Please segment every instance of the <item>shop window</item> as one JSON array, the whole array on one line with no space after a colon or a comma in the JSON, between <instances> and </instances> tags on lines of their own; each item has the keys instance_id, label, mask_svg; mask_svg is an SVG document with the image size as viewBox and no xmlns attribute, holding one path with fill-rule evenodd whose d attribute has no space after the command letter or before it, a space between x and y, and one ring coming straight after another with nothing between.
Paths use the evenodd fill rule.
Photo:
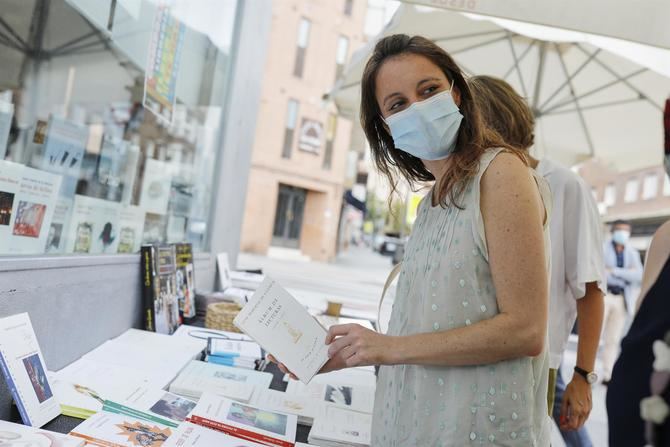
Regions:
<instances>
[{"instance_id":1,"label":"shop window","mask_svg":"<svg viewBox=\"0 0 670 447\"><path fill-rule=\"evenodd\" d=\"M303 18L300 22L298 33L296 55L293 74L297 77L302 77L303 75L307 48L308 46L311 23L309 20Z\"/></svg>"},{"instance_id":2,"label":"shop window","mask_svg":"<svg viewBox=\"0 0 670 447\"><path fill-rule=\"evenodd\" d=\"M639 183L637 179L631 179L626 182L624 201L626 203L631 203L637 201L639 193Z\"/></svg>"},{"instance_id":3,"label":"shop window","mask_svg":"<svg viewBox=\"0 0 670 447\"><path fill-rule=\"evenodd\" d=\"M656 198L658 191L658 176L655 174L651 174L646 176L645 176L642 193L642 199L645 200Z\"/></svg>"},{"instance_id":4,"label":"shop window","mask_svg":"<svg viewBox=\"0 0 670 447\"><path fill-rule=\"evenodd\" d=\"M616 186L613 184L608 184L605 189L603 203L607 206L612 206L616 204Z\"/></svg>"},{"instance_id":5,"label":"shop window","mask_svg":"<svg viewBox=\"0 0 670 447\"><path fill-rule=\"evenodd\" d=\"M31 254L94 254L137 253L142 243L191 242L195 251L207 250L213 179L221 138L221 125L229 77L237 3L208 0L200 2L175 1L169 7L154 1L119 2L78 0L52 0L38 11L33 2L12 2L12 8L0 10L4 26L0 30L0 216L0 255ZM215 2L220 20L215 26L202 19Z\"/></svg>"},{"instance_id":6,"label":"shop window","mask_svg":"<svg viewBox=\"0 0 670 447\"><path fill-rule=\"evenodd\" d=\"M296 100L290 99L288 102L286 123L283 146L282 153L282 158L290 158L291 156L297 122L299 104Z\"/></svg>"}]
</instances>

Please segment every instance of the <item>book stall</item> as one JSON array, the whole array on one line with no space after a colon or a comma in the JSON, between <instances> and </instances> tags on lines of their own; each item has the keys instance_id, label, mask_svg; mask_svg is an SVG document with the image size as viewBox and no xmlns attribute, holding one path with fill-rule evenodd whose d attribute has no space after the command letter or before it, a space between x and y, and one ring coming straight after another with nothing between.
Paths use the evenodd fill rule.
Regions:
<instances>
[{"instance_id":1,"label":"book stall","mask_svg":"<svg viewBox=\"0 0 670 447\"><path fill-rule=\"evenodd\" d=\"M325 339L329 325L354 321L372 327L368 321L312 314L275 281L259 272L231 272L225 253L218 258L221 291L196 300L193 258L189 244L143 245L141 252L142 295L144 329L130 329L104 342L57 372L48 369L28 312L0 319L0 367L14 401L11 421L0 421L0 430L22 445L99 446L276 446L369 446L376 378L374 368L357 368L316 375L328 359ZM221 304L233 305L236 310L224 321L203 317L198 303L205 305L205 315ZM266 359L269 351L300 379L292 380Z\"/></svg>"}]
</instances>

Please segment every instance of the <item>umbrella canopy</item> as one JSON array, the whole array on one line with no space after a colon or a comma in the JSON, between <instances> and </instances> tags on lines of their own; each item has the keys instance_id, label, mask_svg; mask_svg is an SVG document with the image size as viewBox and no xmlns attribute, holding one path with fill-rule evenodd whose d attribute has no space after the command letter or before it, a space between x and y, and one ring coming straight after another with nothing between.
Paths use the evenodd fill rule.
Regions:
<instances>
[{"instance_id":1,"label":"umbrella canopy","mask_svg":"<svg viewBox=\"0 0 670 447\"><path fill-rule=\"evenodd\" d=\"M597 157L624 170L659 164L663 147L662 106L670 90L670 51L615 39L511 21L406 4L402 4L383 32L383 36L397 33L418 34L432 39L450 53L468 74L485 74L505 78L527 99L537 118L535 154L541 157L545 156L567 165L573 165L592 157ZM336 84L331 95L343 116L357 117L360 97L359 82L366 62L376 41L372 41L353 55L350 64Z\"/></svg>"}]
</instances>

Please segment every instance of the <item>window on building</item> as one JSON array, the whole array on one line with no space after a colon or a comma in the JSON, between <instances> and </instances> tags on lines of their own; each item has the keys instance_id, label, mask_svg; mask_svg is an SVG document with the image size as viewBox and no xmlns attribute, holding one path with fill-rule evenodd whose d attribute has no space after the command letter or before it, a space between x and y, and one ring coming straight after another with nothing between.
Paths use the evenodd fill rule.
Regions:
<instances>
[{"instance_id":1,"label":"window on building","mask_svg":"<svg viewBox=\"0 0 670 447\"><path fill-rule=\"evenodd\" d=\"M645 176L642 193L642 199L647 200L655 198L658 194L658 176L655 174L651 174L646 176Z\"/></svg>"},{"instance_id":2,"label":"window on building","mask_svg":"<svg viewBox=\"0 0 670 447\"><path fill-rule=\"evenodd\" d=\"M295 100L291 99L288 101L287 112L286 125L283 145L282 154L282 158L290 158L291 156L296 127L297 125L298 111L299 103Z\"/></svg>"},{"instance_id":3,"label":"window on building","mask_svg":"<svg viewBox=\"0 0 670 447\"><path fill-rule=\"evenodd\" d=\"M605 189L604 195L603 202L606 206L611 206L615 205L616 201L616 186L613 184L608 184L606 188Z\"/></svg>"},{"instance_id":4,"label":"window on building","mask_svg":"<svg viewBox=\"0 0 670 447\"><path fill-rule=\"evenodd\" d=\"M639 181L636 179L629 179L626 183L624 198L624 203L631 203L637 201L639 194Z\"/></svg>"},{"instance_id":5,"label":"window on building","mask_svg":"<svg viewBox=\"0 0 670 447\"><path fill-rule=\"evenodd\" d=\"M306 51L308 46L311 23L308 19L302 18L300 22L298 34L296 55L293 74L297 77L302 77L303 75L306 55Z\"/></svg>"},{"instance_id":6,"label":"window on building","mask_svg":"<svg viewBox=\"0 0 670 447\"><path fill-rule=\"evenodd\" d=\"M351 16L353 11L353 0L345 0L344 9L344 14L348 16Z\"/></svg>"},{"instance_id":7,"label":"window on building","mask_svg":"<svg viewBox=\"0 0 670 447\"><path fill-rule=\"evenodd\" d=\"M333 155L334 143L336 133L337 121L337 115L331 114L328 119L326 133L326 143L324 156L322 168L325 169L331 169L332 165L332 159Z\"/></svg>"},{"instance_id":8,"label":"window on building","mask_svg":"<svg viewBox=\"0 0 670 447\"><path fill-rule=\"evenodd\" d=\"M336 79L340 77L344 69L348 54L349 41L348 37L340 36L338 40L338 43L336 55Z\"/></svg>"},{"instance_id":9,"label":"window on building","mask_svg":"<svg viewBox=\"0 0 670 447\"><path fill-rule=\"evenodd\" d=\"M5 24L0 37L0 128L12 126L8 139L0 130L0 255L137 253L143 243L191 242L195 251L209 250L207 245L214 176L219 149L233 47L237 2L223 2L218 14L224 25L212 32L210 24L184 16L184 11L156 2L125 2L133 6L115 8L116 1L52 0L48 2L12 2L12 8L0 8L0 20ZM192 17L200 17L207 7L195 2ZM52 6L42 9L38 21L33 4Z\"/></svg>"}]
</instances>

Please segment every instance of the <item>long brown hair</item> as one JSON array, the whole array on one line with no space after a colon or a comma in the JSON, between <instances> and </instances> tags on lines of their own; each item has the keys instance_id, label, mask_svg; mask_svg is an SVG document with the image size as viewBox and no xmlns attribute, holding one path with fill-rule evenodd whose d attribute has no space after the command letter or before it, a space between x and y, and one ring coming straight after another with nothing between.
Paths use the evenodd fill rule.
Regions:
<instances>
[{"instance_id":1,"label":"long brown hair","mask_svg":"<svg viewBox=\"0 0 670 447\"><path fill-rule=\"evenodd\" d=\"M451 165L441 181L437 197L444 208L450 203L460 207L459 201L466 186L478 171L480 158L487 149L494 147L508 147L497 133L483 126L469 87L460 69L451 56L433 42L423 37L398 34L382 38L376 45L372 55L366 64L361 83L362 92L360 117L361 123L371 148L373 159L378 170L387 177L391 185L392 193L396 191L399 173L407 180L412 188L418 183L435 180L434 176L427 170L420 159L395 148L393 140L388 131L376 98L376 78L381 67L388 59L405 54L416 54L428 59L443 71L448 80L453 83L460 93L460 112L463 116L457 139L456 148L451 156Z\"/></svg>"},{"instance_id":2,"label":"long brown hair","mask_svg":"<svg viewBox=\"0 0 670 447\"><path fill-rule=\"evenodd\" d=\"M534 133L535 121L533 113L526 100L517 93L511 85L502 79L484 75L471 77L468 81L481 116L485 124L493 129L509 144L527 151L534 143Z\"/></svg>"}]
</instances>

